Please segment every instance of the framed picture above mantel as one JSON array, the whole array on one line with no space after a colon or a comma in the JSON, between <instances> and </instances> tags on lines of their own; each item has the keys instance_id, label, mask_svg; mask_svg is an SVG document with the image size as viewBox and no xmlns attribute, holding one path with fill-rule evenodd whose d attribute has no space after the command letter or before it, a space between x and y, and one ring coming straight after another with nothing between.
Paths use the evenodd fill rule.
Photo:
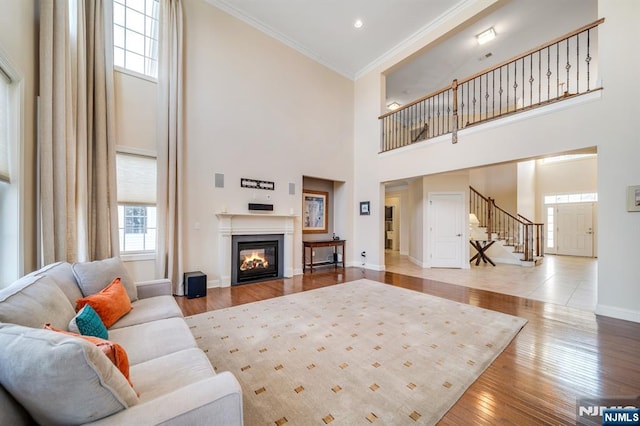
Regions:
<instances>
[{"instance_id":1,"label":"framed picture above mantel","mask_svg":"<svg viewBox=\"0 0 640 426\"><path fill-rule=\"evenodd\" d=\"M302 195L303 205L303 218L302 229L303 233L328 233L328 192L303 189Z\"/></svg>"}]
</instances>

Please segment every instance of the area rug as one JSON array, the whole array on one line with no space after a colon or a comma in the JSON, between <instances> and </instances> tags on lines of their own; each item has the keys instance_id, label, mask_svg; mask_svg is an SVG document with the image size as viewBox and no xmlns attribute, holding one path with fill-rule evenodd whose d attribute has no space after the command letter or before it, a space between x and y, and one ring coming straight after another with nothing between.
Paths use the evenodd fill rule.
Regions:
<instances>
[{"instance_id":1,"label":"area rug","mask_svg":"<svg viewBox=\"0 0 640 426\"><path fill-rule=\"evenodd\" d=\"M230 371L236 376L243 389L244 419L246 425L275 425L374 424L395 425L435 424L500 353L526 323L524 319L368 280L363 279L351 282L201 314L186 318L199 346L205 351L217 371Z\"/></svg>"}]
</instances>

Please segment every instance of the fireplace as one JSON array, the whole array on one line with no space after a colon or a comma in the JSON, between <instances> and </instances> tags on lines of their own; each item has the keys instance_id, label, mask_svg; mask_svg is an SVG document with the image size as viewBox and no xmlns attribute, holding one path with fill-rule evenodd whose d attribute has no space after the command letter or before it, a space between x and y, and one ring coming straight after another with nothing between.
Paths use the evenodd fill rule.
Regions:
<instances>
[{"instance_id":1,"label":"fireplace","mask_svg":"<svg viewBox=\"0 0 640 426\"><path fill-rule=\"evenodd\" d=\"M294 276L293 238L295 229L294 222L297 216L271 213L267 214L245 213L220 213L216 215L218 222L218 251L217 266L219 270L219 286L226 287L238 284L237 277L237 266L236 262L238 254L235 241L240 237L247 238L243 241L255 241L264 236L268 236L267 241L278 239L278 277L288 278Z\"/></svg>"},{"instance_id":2,"label":"fireplace","mask_svg":"<svg viewBox=\"0 0 640 426\"><path fill-rule=\"evenodd\" d=\"M283 277L283 235L279 234L273 235L237 235L232 237L232 255L231 257L232 263L231 267L232 275L231 285L236 285L265 280Z\"/></svg>"}]
</instances>

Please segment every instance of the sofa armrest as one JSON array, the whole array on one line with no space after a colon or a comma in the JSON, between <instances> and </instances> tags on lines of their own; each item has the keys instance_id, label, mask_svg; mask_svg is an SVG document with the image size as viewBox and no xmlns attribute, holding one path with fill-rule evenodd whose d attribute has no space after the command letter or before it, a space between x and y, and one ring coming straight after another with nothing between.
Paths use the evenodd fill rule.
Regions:
<instances>
[{"instance_id":1,"label":"sofa armrest","mask_svg":"<svg viewBox=\"0 0 640 426\"><path fill-rule=\"evenodd\" d=\"M142 281L135 283L137 290L137 294L139 299L143 299L151 297L166 295L172 296L172 282L168 279L158 279L154 280Z\"/></svg>"},{"instance_id":2,"label":"sofa armrest","mask_svg":"<svg viewBox=\"0 0 640 426\"><path fill-rule=\"evenodd\" d=\"M243 426L242 392L239 384L234 376L228 372L224 372L217 375L178 389L154 399L139 404L97 421L89 424L102 426L109 425L208 425Z\"/></svg>"}]
</instances>

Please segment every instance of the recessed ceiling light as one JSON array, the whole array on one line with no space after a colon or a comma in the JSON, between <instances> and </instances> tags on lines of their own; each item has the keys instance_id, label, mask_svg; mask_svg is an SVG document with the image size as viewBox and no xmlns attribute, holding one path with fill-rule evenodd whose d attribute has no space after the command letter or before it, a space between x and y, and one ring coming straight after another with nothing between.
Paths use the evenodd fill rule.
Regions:
<instances>
[{"instance_id":1,"label":"recessed ceiling light","mask_svg":"<svg viewBox=\"0 0 640 426\"><path fill-rule=\"evenodd\" d=\"M476 35L476 39L477 39L479 45L482 45L492 40L496 37L496 33L493 27L490 28Z\"/></svg>"},{"instance_id":2,"label":"recessed ceiling light","mask_svg":"<svg viewBox=\"0 0 640 426\"><path fill-rule=\"evenodd\" d=\"M391 111L394 111L400 108L401 105L397 102L393 102L387 105L387 109Z\"/></svg>"},{"instance_id":3,"label":"recessed ceiling light","mask_svg":"<svg viewBox=\"0 0 640 426\"><path fill-rule=\"evenodd\" d=\"M359 19L357 19L353 24L355 28L359 29L363 27L363 21Z\"/></svg>"}]
</instances>

